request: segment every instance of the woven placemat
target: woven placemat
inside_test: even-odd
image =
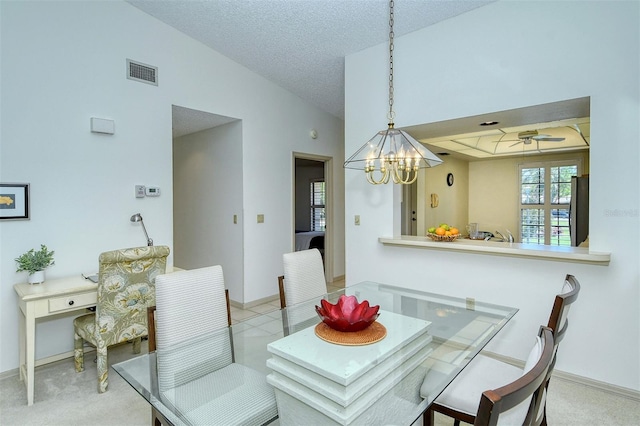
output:
[[[330,343],[351,346],[356,346],[372,344],[384,339],[387,333],[386,327],[377,321],[375,321],[368,327],[363,330],[352,332],[343,332],[333,329],[323,322],[319,323],[315,328],[315,332],[318,337]]]

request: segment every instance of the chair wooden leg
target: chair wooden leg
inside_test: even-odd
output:
[[[454,420],[454,426],[460,426],[460,423],[463,422],[471,425],[475,424],[475,416],[445,407],[434,402],[430,408],[430,411],[434,412],[438,412]]]
[[[547,426],[546,406],[546,401],[547,400],[543,401],[543,411],[540,426]],[[548,394],[548,389],[550,380],[547,380],[545,387],[545,398],[548,398],[549,392]]]
[[[74,360],[75,368],[76,372],[80,372],[84,371],[84,350],[83,346],[85,341],[76,333],[74,333]]]
[[[151,422],[152,426],[174,426],[168,419],[159,412],[156,408],[152,406],[151,409]]]
[[[158,418],[158,414],[157,410],[153,407],[152,406],[151,413],[151,422],[152,426],[161,426],[162,424],[159,417]]]
[[[426,409],[428,410],[423,413],[423,426],[434,426],[435,424],[434,415],[434,411],[431,409]]]

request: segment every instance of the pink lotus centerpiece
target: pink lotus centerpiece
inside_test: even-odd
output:
[[[356,296],[349,296],[341,295],[338,301],[335,305],[324,299],[321,300],[321,307],[316,305],[316,311],[323,322],[333,329],[344,332],[351,332],[363,330],[373,323],[379,315],[379,304],[370,308],[369,303],[366,299],[362,303],[358,303]]]

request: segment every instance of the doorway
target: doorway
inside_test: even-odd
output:
[[[175,266],[185,269],[193,269],[220,264],[224,269],[225,281],[231,301],[244,301],[244,262],[242,217],[243,207],[242,194],[243,190],[242,171],[237,169],[242,163],[242,120],[173,105],[172,109],[173,137],[173,229],[174,243],[172,252]],[[227,176],[238,176],[232,180]]]
[[[331,158],[307,154],[293,153],[293,226],[292,233],[293,247],[295,251],[315,248],[319,250],[323,259],[325,270],[325,276],[329,282],[333,282],[332,241],[332,207]]]
[[[417,236],[417,181],[408,185],[402,185],[401,217],[401,234],[406,235]]]

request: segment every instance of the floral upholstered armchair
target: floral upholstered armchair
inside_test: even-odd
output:
[[[155,306],[155,280],[157,276],[165,273],[167,258],[170,252],[168,246],[147,246],[143,247],[116,250],[102,253],[99,257],[99,273],[96,312],[74,319],[74,350],[75,368],[78,373],[84,370],[84,340],[96,347],[97,357],[98,392],[106,392],[108,385],[108,371],[107,350],[109,346],[132,340],[134,353],[140,353],[141,338],[148,335],[147,322],[147,306]]]

